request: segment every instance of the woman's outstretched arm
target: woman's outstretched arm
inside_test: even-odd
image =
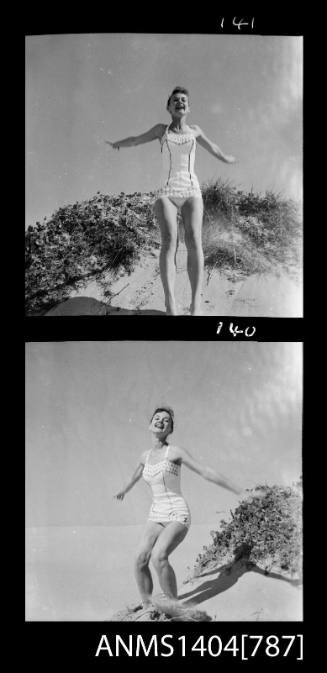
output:
[[[120,149],[120,147],[131,147],[149,142],[153,140],[161,138],[165,124],[157,124],[150,129],[146,132],[140,135],[136,136],[131,136],[121,140],[113,142],[109,141],[104,141],[108,144],[114,149]]]
[[[212,468],[198,461],[186,450],[179,447],[175,449],[177,457],[171,456],[172,460],[180,459],[186,466],[207,480],[212,482],[238,495],[242,494],[245,491],[240,486]]]
[[[224,162],[229,164],[234,163],[237,161],[234,157],[230,155],[226,155],[219,147],[216,143],[212,142],[205,134],[199,126],[195,125],[192,127],[196,130],[197,134],[196,138],[198,143],[211,154],[220,160]]]
[[[123,499],[128,491],[129,492],[136,483],[138,482],[142,475],[144,466],[144,462],[143,453],[140,461],[138,465],[131,478],[124,488],[117,493],[114,497],[115,498],[119,500],[123,500]]]

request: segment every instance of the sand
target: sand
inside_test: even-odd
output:
[[[244,279],[235,274],[228,274],[217,271],[205,275],[203,291],[203,315],[227,315],[267,317],[302,317],[302,291],[301,282],[282,271],[276,269],[276,273],[254,274]],[[158,264],[158,252],[147,252],[131,274],[123,274],[114,282],[110,273],[99,281],[94,279],[78,289],[71,289],[69,299],[50,310],[47,315],[84,315],[88,314],[113,315],[165,315],[164,299]],[[191,297],[189,281],[186,268],[186,246],[181,242],[177,256],[176,297],[179,315],[188,315]]]
[[[139,599],[133,573],[133,559],[143,525],[131,526],[116,526],[28,528],[26,538],[26,620],[34,621],[107,621],[117,612],[131,605],[138,603]],[[223,568],[207,572],[195,580],[187,581],[196,557],[204,545],[211,543],[210,530],[218,528],[216,524],[194,524],[180,546],[171,554],[171,561],[177,576],[180,600],[186,604],[190,601],[217,621],[302,621],[302,587],[274,573],[269,577],[256,569],[246,571],[236,564],[230,573]],[[161,591],[154,572],[154,594]]]

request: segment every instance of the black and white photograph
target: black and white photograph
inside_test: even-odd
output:
[[[161,621],[234,622],[302,622],[302,344],[298,342],[206,341],[126,341],[89,341],[29,342],[26,349],[26,622],[156,622]]]
[[[42,34],[26,35],[26,137],[25,310],[27,316],[93,316],[152,315],[302,317],[302,60],[303,38],[299,35],[256,35],[255,18],[247,18],[250,34],[242,33],[243,24],[232,28],[237,31],[228,35],[228,22],[220,16],[221,34],[110,33]]]

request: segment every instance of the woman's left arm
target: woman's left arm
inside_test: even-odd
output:
[[[229,164],[236,163],[237,160],[233,156],[224,154],[217,144],[212,142],[205,134],[199,126],[193,124],[193,127],[197,134],[196,138],[198,143],[211,154],[220,160],[224,162]]]
[[[212,482],[238,495],[243,494],[243,489],[214,469],[201,463],[197,460],[185,449],[179,447],[175,449],[178,453],[178,458],[189,468],[207,480]]]

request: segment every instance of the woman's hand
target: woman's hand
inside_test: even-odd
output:
[[[225,155],[224,159],[225,163],[231,164],[236,163],[239,161],[234,157],[230,155]]]
[[[110,145],[113,149],[119,150],[120,148],[118,140],[117,142],[105,141],[105,143]]]
[[[241,502],[247,500],[251,500],[251,501],[256,498],[261,498],[265,497],[266,493],[265,488],[260,488],[262,489],[244,489],[238,494],[238,498],[239,502]]]
[[[118,500],[123,500],[125,496],[126,492],[125,491],[121,491],[115,495],[114,498]]]

